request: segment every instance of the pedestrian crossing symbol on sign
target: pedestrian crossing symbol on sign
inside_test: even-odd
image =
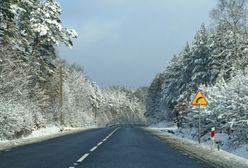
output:
[[[192,102],[192,105],[207,105],[208,103],[202,91],[200,90],[198,90]]]

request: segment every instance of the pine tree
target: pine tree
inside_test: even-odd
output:
[[[165,80],[163,81],[161,95],[162,93],[162,97],[161,101],[160,106],[167,111],[167,117],[168,115],[170,119],[175,115],[172,113],[177,103],[178,98],[180,97],[180,93],[179,89],[181,88],[183,84],[182,73],[183,68],[182,67],[183,63],[181,62],[183,61],[181,55],[178,56],[174,55],[174,56],[172,59],[164,72]]]
[[[212,11],[212,17],[216,23],[216,29],[214,33],[211,38],[212,43],[211,46],[211,61],[210,65],[211,77],[211,83],[215,83],[219,79],[223,78],[227,80],[231,78],[234,74],[236,70],[243,69],[243,66],[247,65],[246,55],[247,51],[247,35],[246,31],[247,17],[246,0],[230,0],[226,1],[220,0],[217,8]]]
[[[201,28],[196,35],[192,44],[192,58],[194,62],[194,63],[191,80],[191,86],[190,84],[191,91],[195,92],[198,88],[199,85],[204,84],[206,85],[210,83],[210,74],[209,70],[210,58],[211,51],[210,49],[209,34],[204,24],[201,27]]]
[[[12,42],[15,41],[17,29],[15,22],[15,4],[16,4],[15,0],[0,0],[0,46],[4,47],[12,45],[11,46],[15,45],[13,44],[16,44]]]
[[[161,120],[165,119],[166,115],[161,111],[160,110],[161,93],[162,89],[162,85],[165,78],[163,73],[157,75],[151,84],[148,91],[148,95],[146,101],[146,109],[145,116],[149,119],[149,123],[152,123],[157,122],[160,120]]]
[[[191,49],[188,42],[183,50],[180,54],[180,55],[182,58],[182,65],[178,65],[178,66],[182,66],[181,78],[180,89],[179,87],[178,92],[179,96],[176,98],[183,99],[187,99],[189,98],[189,94],[193,89],[190,87],[191,81],[192,83],[191,79],[193,71],[194,66],[194,61]]]

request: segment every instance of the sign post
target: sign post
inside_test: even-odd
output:
[[[201,108],[199,104],[199,115],[198,128],[198,141],[200,144],[200,140],[201,128]]]
[[[192,105],[199,106],[199,114],[198,129],[198,141],[200,144],[201,136],[201,110],[200,106],[202,105],[206,105],[208,104],[206,99],[201,90],[198,90],[193,100],[192,101]]]

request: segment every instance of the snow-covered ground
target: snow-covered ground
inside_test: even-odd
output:
[[[34,143],[40,142],[46,140],[58,137],[65,135],[74,133],[86,130],[91,128],[79,128],[65,127],[61,132],[61,128],[52,125],[45,128],[43,128],[33,131],[29,136],[13,140],[0,140],[0,151],[3,150],[8,150],[11,148],[15,147],[29,144]]]
[[[211,150],[210,145],[206,143],[202,143],[200,144],[196,141],[185,138],[180,137],[180,136],[181,135],[168,133],[169,128],[157,128],[152,127],[148,128],[143,128],[146,130],[157,136],[163,141],[164,141],[185,154],[186,155],[190,155],[199,160],[206,162],[210,165],[214,167],[223,168],[247,168],[248,166],[248,160],[243,157],[238,156],[229,152],[222,150],[219,151],[216,149]]]
[[[172,133],[173,131],[173,135],[177,137],[183,138],[197,142],[198,142],[197,133],[198,130],[194,128],[190,129],[178,129],[173,122],[168,122],[162,121],[162,122],[152,125],[148,128],[153,128],[151,129],[156,130],[166,134],[170,132]],[[227,134],[223,133],[216,133],[216,141],[217,141],[221,142],[220,149],[226,151],[244,158],[248,159],[248,144],[239,145],[235,145],[229,141],[229,137]],[[202,144],[209,147],[210,149],[210,136],[208,133],[207,135],[201,138]]]

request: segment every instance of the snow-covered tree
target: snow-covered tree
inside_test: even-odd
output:
[[[211,75],[209,71],[210,55],[211,54],[210,45],[209,33],[204,24],[201,27],[201,28],[197,33],[192,43],[192,58],[194,62],[193,67],[192,75],[190,85],[190,90],[188,91],[192,91],[195,92],[200,84],[204,84],[206,85],[210,83],[210,75]]]
[[[186,99],[189,97],[189,93],[193,88],[190,87],[192,75],[193,75],[193,71],[195,64],[194,66],[194,61],[192,51],[188,43],[187,43],[184,49],[180,54],[180,56],[182,59],[182,64],[177,66],[181,66],[181,71],[178,71],[178,74],[179,72],[181,76],[180,79],[180,83],[178,83],[179,88],[177,92],[179,92],[176,94],[178,94],[175,101],[175,104],[177,104],[178,98],[181,99]]]
[[[3,46],[5,47],[10,45],[14,46],[13,45],[17,43],[15,43],[17,39],[16,36],[17,36],[18,28],[15,22],[16,10],[17,10],[16,5],[17,2],[13,0],[1,0],[0,3],[0,46],[3,47]]]
[[[64,98],[62,110],[64,120],[65,125],[70,126],[78,126],[76,127],[83,126],[91,126],[95,125],[95,112],[96,114],[95,108],[91,105],[95,103],[95,98],[97,98],[97,100],[101,98],[97,90],[98,90],[98,86],[91,82],[86,75],[83,70],[79,66],[75,65],[69,66],[68,65],[64,67],[65,76],[64,79],[64,83],[63,96]]]
[[[152,82],[149,88],[147,97],[146,102],[146,110],[145,115],[148,119],[148,122],[151,123],[157,122],[165,119],[166,115],[166,114],[162,112],[160,106],[160,102],[162,97],[161,93],[162,89],[162,85],[165,79],[164,78],[164,74],[161,73],[161,74],[156,75],[155,79]]]
[[[227,133],[233,141],[240,143],[247,142],[248,138],[247,136],[248,120],[248,115],[247,111],[248,103],[247,104],[248,99],[247,84],[248,80],[247,73],[246,69],[245,73],[241,72],[227,82],[223,79],[219,81],[214,85],[209,87],[201,86],[201,89],[205,91],[205,95],[208,102],[208,106],[202,108],[201,112],[202,126],[202,136],[207,133],[212,127],[216,127],[217,131]],[[198,108],[192,107],[188,109],[189,112],[187,118],[185,122],[186,125],[192,127],[198,127],[197,123],[199,116]]]
[[[169,120],[173,119],[174,115],[175,117],[174,111],[175,107],[180,99],[184,99],[187,95],[188,84],[187,81],[189,81],[191,77],[192,66],[188,66],[187,63],[191,64],[193,61],[191,58],[191,50],[188,43],[187,43],[185,48],[183,50],[179,55],[173,57],[169,64],[164,72],[164,80],[162,86],[162,92],[161,90],[162,98],[160,103],[160,107],[161,111],[165,111]]]
[[[246,7],[247,0],[218,0],[218,3],[216,8],[211,11],[211,17],[215,20],[217,25],[220,25],[225,27],[235,32],[239,31],[241,27],[247,26],[247,5]]]
[[[247,58],[248,54],[247,27],[247,7],[246,0],[218,0],[218,6],[212,11],[211,15],[215,22],[215,26],[210,33],[203,24],[201,28],[197,33],[191,45],[187,45],[185,49],[172,58],[164,73],[164,77],[161,91],[155,91],[151,94],[147,94],[150,101],[147,105],[147,109],[154,109],[163,108],[157,111],[166,110],[176,119],[178,126],[183,127],[197,128],[199,117],[202,122],[201,137],[208,133],[211,127],[216,127],[218,132],[223,132],[229,134],[230,138],[233,142],[243,143],[247,143],[248,139],[247,134],[248,123],[247,112],[247,67],[248,63]],[[200,115],[198,107],[193,107],[188,104],[193,98],[195,91],[199,88],[203,90],[208,101],[208,106],[201,108]],[[162,98],[159,104],[155,103],[154,95],[161,95]],[[155,118],[161,115],[158,113],[154,113],[154,119],[160,120]]]
[[[1,1],[0,2],[0,77],[1,99],[4,99],[4,103],[10,106],[25,108],[26,116],[30,116],[34,126],[30,126],[34,129],[39,127],[44,124],[43,117],[48,118],[45,113],[49,109],[50,101],[55,94],[50,94],[48,85],[50,84],[56,86],[56,82],[52,83],[52,80],[56,71],[55,60],[57,56],[55,53],[55,46],[58,42],[62,42],[69,46],[72,46],[72,40],[76,35],[75,31],[62,27],[61,22],[59,18],[61,11],[57,1],[53,0],[22,0],[18,1],[14,0]],[[7,117],[10,117],[13,111],[0,111],[4,114],[6,113]],[[8,109],[0,104],[0,109]],[[21,121],[21,120],[16,119],[17,126]],[[26,109],[26,105],[30,105],[30,107]],[[9,118],[5,118],[7,122]],[[5,116],[1,114],[0,117]]]
[[[217,8],[213,9],[212,13],[211,15],[215,22],[216,23],[215,30],[211,38],[212,43],[211,44],[211,61],[210,66],[211,78],[212,84],[219,79],[223,78],[228,80],[230,78],[234,75],[236,70],[244,69],[247,64],[247,20],[247,9],[246,0],[229,0],[225,1],[223,0],[219,0]]]
[[[104,119],[107,120],[107,123],[114,124],[129,124],[127,123],[134,124],[145,124],[144,109],[145,106],[143,102],[138,100],[140,99],[135,96],[138,90],[134,89],[130,89],[125,87],[118,87],[114,86],[116,87],[105,88],[103,91],[103,97],[104,99],[102,104],[99,109],[103,112],[100,113],[105,115],[103,116],[107,117]]]
[[[18,60],[13,59],[18,57],[18,52],[4,49],[5,48],[1,48],[0,51],[0,100],[0,122],[1,126],[0,131],[1,133],[0,138],[4,139],[5,138],[10,139],[20,137],[27,134],[31,133],[33,130],[44,126],[45,122],[41,114],[42,110],[40,109],[47,105],[46,102],[46,96],[43,91],[37,86],[30,86],[30,78],[29,73],[32,69],[24,61]]]
[[[172,59],[164,72],[165,79],[162,85],[162,103],[166,104],[167,107],[173,109],[176,104],[176,100],[177,100],[180,94],[179,95],[178,91],[182,84],[182,58],[180,55],[178,56],[175,55]]]

